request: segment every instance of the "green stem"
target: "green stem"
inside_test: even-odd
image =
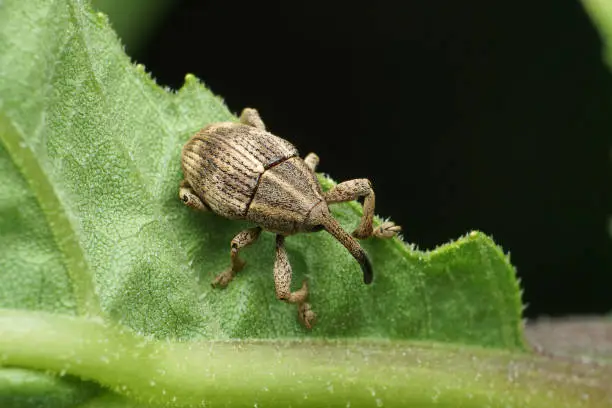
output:
[[[62,378],[37,371],[15,368],[0,368],[0,404],[3,408],[10,407],[68,407],[97,398],[101,393],[99,387],[94,384],[81,381],[67,376]]]
[[[565,406],[601,406],[612,401],[612,391],[608,388],[611,372],[610,367],[596,367],[495,350],[451,345],[381,341],[237,341],[194,343],[174,343],[143,338],[122,327],[96,320],[38,313],[0,309],[0,364],[70,374],[93,380],[121,394],[142,402],[156,402],[174,405],[195,405],[205,403],[209,405],[312,406],[428,406],[520,406],[547,407],[561,404]]]

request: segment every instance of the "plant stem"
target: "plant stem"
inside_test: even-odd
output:
[[[361,341],[226,341],[191,343],[174,343],[143,338],[120,326],[108,324],[100,320],[0,309],[0,364],[71,374],[96,381],[120,394],[141,402],[156,402],[174,405],[206,404],[210,405],[349,406],[506,406],[601,406],[612,402],[612,391],[607,387],[612,371],[609,366],[598,367],[497,350],[450,345],[377,340]]]

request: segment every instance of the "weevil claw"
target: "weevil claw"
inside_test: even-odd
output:
[[[304,302],[304,303],[299,304],[298,309],[298,315],[299,319],[302,323],[307,329],[312,329],[312,328],[316,321],[316,314],[312,309],[309,303]]]
[[[211,281],[211,287],[213,288],[218,288],[216,287],[225,288],[234,277],[235,275],[234,271],[230,268],[229,268],[224,271],[215,277],[215,278],[212,283]]]
[[[396,236],[402,230],[401,226],[397,225],[393,222],[387,221],[382,224],[374,229],[373,235],[378,238],[390,238]]]

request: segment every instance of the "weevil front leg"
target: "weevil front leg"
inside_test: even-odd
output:
[[[255,242],[259,236],[261,231],[261,227],[256,227],[254,228],[246,229],[237,234],[231,241],[230,267],[223,272],[216,276],[211,285],[214,288],[218,286],[221,287],[225,287],[235,276],[244,267],[245,263],[239,256],[240,249],[249,245]]]
[[[363,214],[360,224],[353,233],[356,238],[363,239],[367,238],[373,235],[379,238],[389,238],[394,236],[401,231],[401,227],[396,225],[392,222],[385,222],[377,228],[373,229],[373,221],[375,202],[375,195],[369,180],[365,179],[355,179],[340,183],[324,194],[325,199],[328,204],[355,200],[360,197],[364,197]]]
[[[308,285],[306,279],[303,283],[301,288],[295,292],[291,292],[290,287],[292,279],[292,269],[288,259],[284,244],[284,236],[277,234],[276,241],[276,257],[274,267],[274,278],[276,294],[277,298],[288,303],[294,303],[298,305],[298,317],[305,327],[309,329],[315,324],[316,316],[310,305],[306,302],[308,295]]]
[[[265,125],[260,116],[257,110],[252,108],[245,108],[242,112],[239,119],[240,123],[255,127],[262,130],[266,130]]]
[[[186,180],[182,180],[180,184],[179,191],[179,197],[183,202],[186,205],[197,210],[204,211],[211,211],[202,200],[196,195],[194,191]]]

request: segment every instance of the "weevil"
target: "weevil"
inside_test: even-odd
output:
[[[391,238],[402,229],[390,221],[373,228],[375,196],[369,179],[356,179],[340,183],[324,193],[314,173],[320,159],[313,152],[301,159],[296,148],[289,142],[268,132],[257,111],[251,108],[244,108],[238,122],[223,122],[210,124],[191,137],[182,150],[182,166],[184,177],[179,186],[179,198],[188,206],[201,211],[210,211],[228,219],[245,220],[257,225],[237,234],[230,243],[230,266],[213,280],[212,287],[225,287],[246,264],[239,256],[240,250],[256,241],[263,229],[276,234],[276,256],[274,266],[275,293],[278,299],[298,306],[298,317],[307,328],[311,328],[317,318],[308,301],[308,283],[306,279],[299,290],[291,292],[292,271],[285,247],[285,237],[299,233],[325,230],[338,240],[360,264],[365,284],[371,283],[373,278],[372,266],[364,250],[354,238],[363,239],[370,237]],[[351,237],[330,214],[328,204],[351,201],[363,197],[363,215],[358,226]]]

